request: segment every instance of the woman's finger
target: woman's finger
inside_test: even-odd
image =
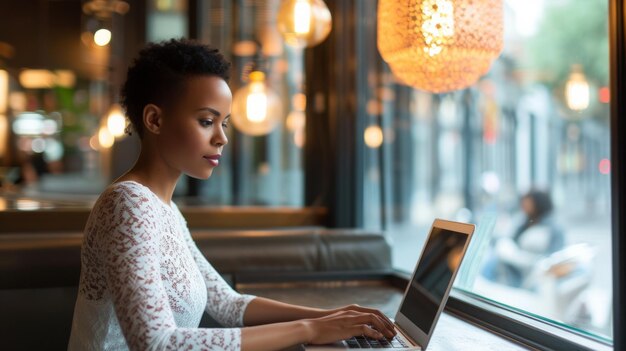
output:
[[[380,332],[384,334],[387,338],[392,338],[395,334],[395,329],[387,324],[385,320],[378,315],[374,314],[379,323],[384,329],[379,329]]]
[[[353,336],[363,335],[364,336],[374,339],[379,340],[383,338],[383,334],[376,330],[365,324],[360,324],[362,325],[356,325],[354,329]]]
[[[395,327],[393,322],[384,314],[379,310],[371,308],[363,307],[362,307],[358,305],[351,305],[351,308],[358,311],[368,313],[373,313],[377,315],[383,319],[383,320],[387,325],[389,329],[394,330],[394,335],[395,333]]]
[[[371,325],[378,331],[382,334],[392,338],[394,332],[388,328],[382,320],[381,318],[374,314],[369,313],[367,314],[362,314],[357,316],[351,317],[351,318],[355,324],[367,324]]]

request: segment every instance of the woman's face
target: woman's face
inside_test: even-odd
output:
[[[226,82],[218,76],[195,76],[187,79],[184,90],[180,94],[179,100],[172,106],[163,109],[163,115],[161,132],[158,137],[158,146],[166,162],[172,167],[194,178],[205,179],[211,176],[213,169],[218,166],[220,157],[224,147],[228,142],[225,132],[229,122],[232,100],[232,94]]]
[[[523,197],[521,201],[521,205],[522,209],[527,216],[530,217],[534,217],[535,213],[535,207],[532,198],[528,197]]]

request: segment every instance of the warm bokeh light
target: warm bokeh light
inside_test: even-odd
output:
[[[581,111],[585,109],[589,106],[590,94],[590,87],[580,65],[572,65],[572,71],[566,84],[565,91],[565,95],[567,106],[572,110],[577,111]]]
[[[101,28],[94,33],[94,41],[96,45],[101,46],[105,46],[109,44],[111,40],[111,32],[107,29]]]
[[[330,33],[332,26],[332,17],[330,12],[323,0],[286,0],[281,3],[277,19],[278,28],[282,35],[288,45],[301,48],[314,46],[322,42]]]
[[[101,147],[105,148],[109,148],[113,146],[115,139],[106,126],[102,126],[99,130],[98,135],[98,143]]]
[[[20,72],[19,77],[19,81],[22,87],[29,89],[35,89],[50,88],[54,86],[56,79],[56,75],[49,70],[41,69],[27,69]]]
[[[26,110],[27,102],[26,94],[22,91],[14,91],[9,94],[8,103],[9,107],[12,109],[15,114],[18,114]]]
[[[286,121],[286,125],[287,129],[294,132],[305,128],[306,118],[305,113],[302,111],[293,110],[295,111],[291,111],[287,117]]]
[[[262,123],[267,117],[267,95],[266,95],[263,83],[257,82],[252,82],[250,85],[250,92],[247,97],[246,102],[246,115],[249,121],[256,123]]]
[[[97,151],[99,148],[100,147],[98,139],[98,135],[93,135],[89,140],[89,146],[95,151]]]
[[[294,132],[293,140],[296,147],[300,148],[304,147],[306,138],[305,135],[305,133],[303,129],[299,129]]]
[[[74,73],[72,71],[68,70],[57,70],[53,73],[55,73],[55,85],[62,87],[69,88],[75,87],[74,86],[76,82],[76,77]]]
[[[298,35],[304,35],[308,34],[310,30],[311,14],[311,5],[305,0],[297,0],[294,6],[293,14],[295,21],[295,33]]]
[[[364,139],[367,146],[371,148],[377,148],[381,146],[383,141],[383,133],[381,127],[376,125],[371,125],[365,129],[364,135]]]
[[[266,85],[264,73],[259,71],[252,71],[249,76],[250,82],[236,92],[233,100],[232,119],[234,126],[243,133],[256,136],[267,134],[275,128],[277,124],[282,118],[282,109],[281,102],[277,94]]]
[[[303,93],[297,93],[293,95],[292,100],[293,108],[298,111],[305,111],[306,107],[306,95]]]
[[[107,118],[107,126],[111,134],[115,137],[120,137],[125,135],[126,119],[119,104],[114,104],[110,109]]]
[[[252,56],[257,52],[258,48],[258,44],[253,41],[249,40],[244,40],[246,41],[239,41],[233,44],[233,54],[237,56]]]
[[[9,78],[8,72],[5,70],[0,70],[0,114],[4,114],[6,112],[8,103]]]
[[[8,120],[7,116],[0,114],[0,157],[4,157],[4,156],[6,152],[8,137],[9,135]]]

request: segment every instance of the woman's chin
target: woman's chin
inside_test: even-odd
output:
[[[208,169],[210,170],[205,170],[198,172],[184,172],[187,176],[198,179],[203,180],[205,180],[211,177],[213,170],[214,169]]]

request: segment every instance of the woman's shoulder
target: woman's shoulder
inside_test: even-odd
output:
[[[86,228],[86,232],[97,231],[103,230],[108,231],[111,227],[140,226],[147,228],[158,227],[162,221],[163,214],[160,207],[146,187],[138,183],[131,181],[124,181],[111,184],[103,191],[94,206],[89,217]]]
[[[110,184],[100,195],[94,206],[94,209],[96,213],[111,212],[115,209],[120,209],[124,208],[129,209],[140,209],[147,206],[151,206],[153,200],[149,191],[145,186],[133,181],[124,181]]]

